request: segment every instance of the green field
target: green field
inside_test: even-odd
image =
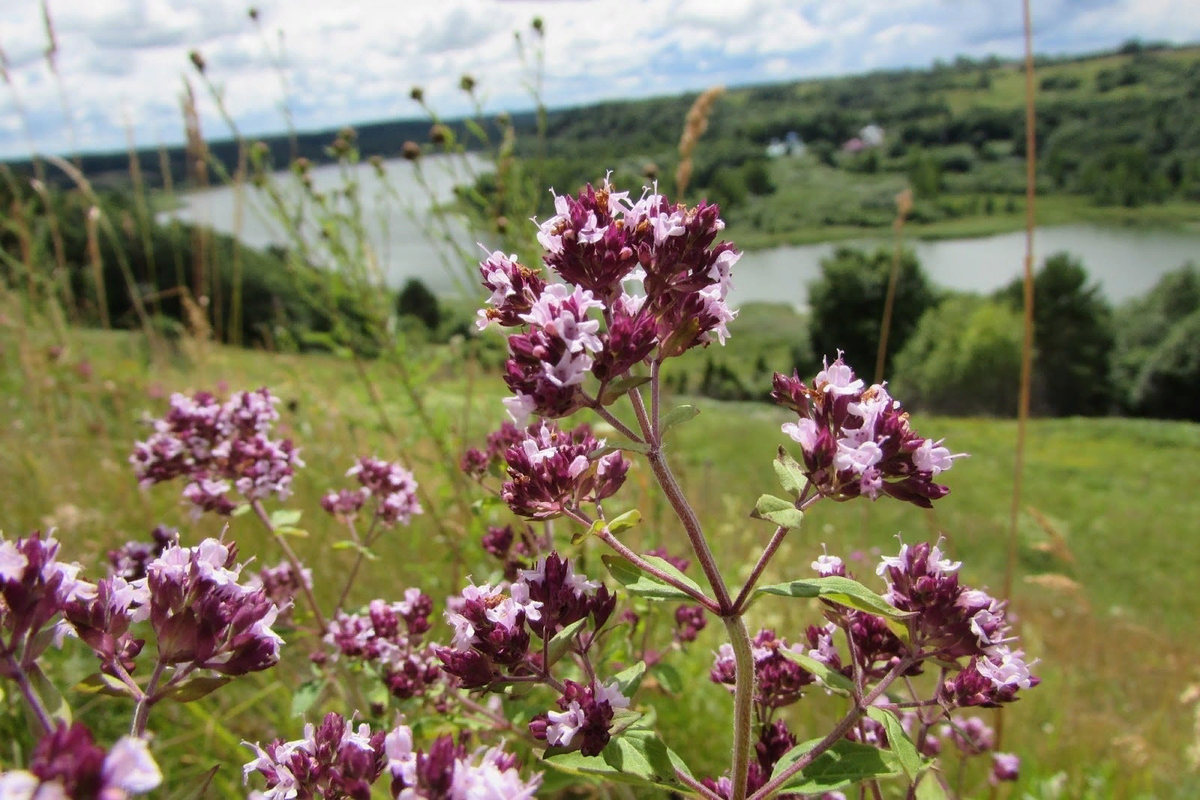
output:
[[[477,542],[459,531],[466,524],[432,446],[416,436],[415,414],[424,412],[449,432],[447,448],[478,442],[501,418],[502,383],[443,347],[408,354],[428,367],[427,388],[415,401],[398,390],[385,366],[366,363],[380,400],[372,402],[353,363],[330,356],[284,356],[183,341],[171,357],[156,360],[139,334],[70,330],[64,338],[15,325],[7,317],[0,334],[5,415],[0,451],[6,536],[55,525],[68,553],[87,563],[161,522],[182,527],[186,541],[221,532],[219,520],[190,521],[173,486],[139,492],[126,461],[142,412],[161,413],[166,391],[267,386],[295,406],[283,416],[308,465],[297,478],[295,502],[311,535],[294,544],[329,593],[352,556],[329,547],[337,533],[317,505],[320,494],[335,485],[358,453],[405,460],[447,509],[439,524],[428,514],[383,540],[353,599],[396,596],[418,584],[437,599],[455,591],[463,574],[485,563]],[[1199,426],[1135,420],[1037,420],[1030,424],[1013,603],[1044,683],[1006,711],[1006,747],[1024,757],[1022,785],[1008,796],[1046,797],[1039,784],[1062,770],[1067,776],[1065,797],[1195,797],[1200,781],[1187,765],[1195,707],[1179,700],[1198,677],[1194,586],[1200,563]],[[1002,590],[1017,426],[1008,420],[918,418],[916,428],[972,455],[947,476],[953,491],[931,514],[890,502],[818,505],[772,565],[767,581],[803,576],[823,543],[835,554],[867,553],[857,572],[869,585],[874,580],[872,548],[895,549],[897,532],[909,541],[944,535],[968,582]],[[694,400],[703,413],[673,435],[670,455],[723,563],[743,566],[771,529],[747,517],[755,497],[776,485],[770,464],[787,414],[769,406]],[[261,738],[275,725],[299,728],[288,716],[289,687],[307,676],[306,653],[294,647],[279,670],[238,682],[201,702],[164,709],[156,724],[161,763],[180,765],[167,781],[178,782],[220,761],[219,795],[240,791],[241,740]],[[685,701],[658,701],[663,737],[702,774],[724,768],[730,696],[707,680],[710,653],[719,641],[710,627],[680,669],[689,682]],[[650,472],[637,462],[613,509],[638,506],[648,521],[627,535],[631,542],[683,551],[683,536],[661,499],[649,494]],[[752,610],[750,623],[795,633],[819,617],[815,609],[763,600]],[[229,530],[244,552],[274,564],[279,554],[249,518],[238,518]],[[796,729],[811,735],[833,712],[832,700],[816,693],[792,710]],[[95,700],[70,696],[101,737],[120,734]],[[63,667],[80,678],[91,666],[71,656]],[[572,551],[565,525],[559,525],[560,547]],[[981,775],[968,775],[966,786],[980,785]],[[595,551],[583,553],[595,571]],[[48,348],[66,344],[56,358]]]

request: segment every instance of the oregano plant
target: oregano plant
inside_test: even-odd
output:
[[[247,743],[246,793],[260,798],[528,798],[579,782],[620,782],[715,800],[800,796],[841,797],[854,786],[875,796],[936,797],[963,793],[938,764],[947,746],[967,757],[991,754],[993,782],[1016,780],[1017,757],[993,752],[995,735],[971,710],[1005,705],[1038,683],[1011,629],[1006,603],[963,583],[941,541],[904,543],[861,577],[828,551],[776,584],[761,581],[785,541],[802,533],[807,513],[818,503],[906,502],[928,509],[949,492],[938,478],[962,456],[917,431],[884,385],[867,386],[838,355],[810,381],[777,373],[772,397],[795,416],[782,426],[774,469],[780,487],[746,502],[747,514],[772,531],[744,581],[728,581],[739,565],[718,563],[709,532],[664,456],[670,431],[696,416],[694,406],[664,407],[661,367],[697,348],[724,344],[736,315],[726,302],[739,251],[717,238],[724,227],[715,205],[675,205],[648,186],[637,199],[605,183],[555,200],[555,215],[537,226],[544,264],[535,269],[497,251],[480,264],[481,282],[491,293],[478,325],[508,328],[506,423],[462,456],[461,470],[480,485],[481,563],[459,592],[442,603],[414,585],[355,608],[348,602],[359,575],[379,559],[372,546],[422,514],[415,475],[401,464],[363,455],[320,501],[329,520],[302,522],[299,511],[270,505],[287,499],[301,459],[291,441],[272,438],[278,398],[265,389],[230,396],[178,395],[130,460],[143,487],[175,482],[194,513],[229,517],[227,535],[186,546],[168,529],[113,552],[107,576],[90,583],[79,566],[58,559],[59,544],[42,533],[0,543],[0,674],[12,681],[35,722],[40,740],[23,766],[0,775],[0,795],[17,798],[119,798],[153,789],[162,777],[153,755],[151,712],[161,702],[194,702],[244,674],[273,668],[284,646],[303,645],[312,678],[293,689],[292,712],[307,719],[298,737]],[[656,707],[688,700],[678,658],[698,658],[696,640],[710,626],[722,633],[708,676],[730,693],[728,768],[701,775],[658,729]],[[130,735],[105,748],[79,723],[68,723],[42,655],[73,637],[96,654],[99,671],[74,689],[132,699]],[[621,496],[634,460],[642,460],[679,524],[680,539],[646,551],[629,534],[643,519]],[[314,592],[313,575],[287,542],[292,535],[324,529],[343,532],[327,546],[354,552],[352,566],[331,591]],[[800,741],[783,712],[816,690],[838,697],[843,709],[819,736]],[[804,630],[751,629],[745,620],[752,604],[797,602],[816,610]],[[263,525],[285,558],[252,574],[231,540],[241,525]],[[565,420],[591,413],[612,432],[605,439],[590,425]]]

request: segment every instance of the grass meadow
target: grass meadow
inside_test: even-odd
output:
[[[0,321],[0,387],[5,404],[0,456],[7,536],[54,525],[68,553],[86,563],[103,559],[107,550],[162,523],[182,528],[186,541],[220,533],[224,521],[208,518],[193,523],[171,485],[140,491],[126,462],[143,414],[160,414],[171,391],[269,386],[287,402],[283,421],[308,465],[298,474],[290,507],[302,509],[306,536],[292,543],[330,593],[352,556],[330,546],[341,535],[317,503],[359,453],[405,460],[442,509],[384,537],[355,590],[354,601],[397,596],[414,584],[438,599],[454,592],[467,572],[483,579],[478,514],[454,500],[462,493],[415,419],[423,414],[447,433],[441,445],[458,453],[501,421],[504,388],[495,371],[478,366],[453,345],[433,346],[405,354],[427,370],[419,398],[396,390],[383,362],[365,364],[367,382],[352,360],[322,355],[292,356],[230,348],[186,338],[165,352],[137,333],[49,329],[25,325],[11,304]],[[1063,419],[1031,421],[1012,593],[1026,643],[1044,683],[1005,711],[1005,747],[1023,758],[1022,780],[1010,797],[1194,797],[1200,788],[1192,752],[1200,645],[1194,637],[1200,513],[1200,426],[1146,421]],[[953,492],[931,513],[897,503],[819,504],[786,543],[763,581],[803,577],[822,546],[842,555],[869,585],[878,550],[895,552],[897,533],[910,541],[945,535],[954,558],[964,560],[964,581],[1000,592],[1005,572],[1016,422],[981,419],[917,418],[916,428],[972,455],[947,476]],[[770,406],[689,398],[703,413],[673,432],[671,459],[709,531],[720,563],[743,564],[770,535],[770,527],[747,516],[757,495],[775,488],[771,463],[787,413]],[[169,787],[222,763],[213,785],[218,797],[238,793],[246,750],[239,743],[300,726],[290,713],[291,691],[309,676],[306,651],[292,646],[279,669],[244,679],[199,702],[163,708],[155,723]],[[701,773],[719,772],[728,757],[729,694],[706,679],[718,632],[709,628],[679,667],[686,690],[672,700],[656,701],[663,738]],[[625,535],[638,543],[683,552],[686,539],[636,459],[631,478],[614,501],[614,511],[637,506],[648,521]],[[756,604],[748,622],[796,632],[820,617],[815,607],[771,597]],[[272,542],[249,517],[230,520],[229,536],[265,564],[279,559]],[[791,710],[796,731],[813,736],[834,711],[833,700],[816,693]],[[87,695],[68,693],[68,700],[103,738],[122,716]],[[77,680],[92,670],[91,656],[65,656],[60,668]],[[983,774],[969,770],[960,778],[966,797],[987,793]],[[584,569],[602,570],[587,542],[583,545]],[[568,529],[559,523],[559,545],[570,551]],[[328,709],[344,709],[341,697],[326,697]]]

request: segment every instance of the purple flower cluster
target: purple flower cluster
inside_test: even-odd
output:
[[[55,538],[36,533],[16,540],[0,540],[0,652],[0,676],[13,677],[5,665],[9,658],[15,658],[24,669],[32,665],[50,643],[50,638],[37,635],[84,586],[78,579],[79,565],[63,563],[57,560],[59,545]]]
[[[903,544],[897,556],[883,558],[876,571],[888,581],[887,600],[897,608],[914,614],[910,626],[913,633],[913,646],[925,655],[945,660],[970,659],[968,665],[942,687],[942,698],[950,705],[991,707],[1013,700],[1017,691],[1037,685],[1038,679],[1031,675],[1022,651],[1009,647],[1014,640],[1006,614],[1006,604],[981,590],[964,587],[959,583],[957,571],[961,564],[945,558],[937,544],[920,543],[915,545]]]
[[[63,604],[62,611],[65,622],[59,627],[62,633],[76,636],[89,646],[100,661],[102,670],[110,675],[133,671],[136,658],[144,647],[144,639],[135,638],[130,630],[131,624],[146,620],[150,612],[150,597],[145,578],[130,582],[118,575],[99,580],[95,586],[81,583],[79,590]]]
[[[423,644],[423,635],[430,629],[429,616],[432,611],[432,599],[415,588],[408,588],[402,601],[391,603],[376,598],[368,605],[366,614],[351,614],[339,613],[329,625],[324,641],[336,649],[336,655],[350,660],[373,664],[379,669],[380,677],[393,695],[400,699],[407,699],[424,694],[440,677],[441,672],[433,646]]]
[[[264,748],[256,744],[245,743],[254,748],[257,757],[242,767],[246,781],[255,771],[266,779],[266,790],[262,795],[269,800],[289,800],[293,798],[323,798],[327,800],[370,800],[372,786],[384,772],[387,761],[384,751],[385,731],[372,732],[369,725],[362,723],[355,729],[352,722],[335,713],[329,713],[319,725],[306,724],[303,739],[291,741],[275,740]]]
[[[145,577],[147,564],[162,554],[167,547],[178,544],[179,539],[178,530],[159,525],[151,533],[151,542],[132,540],[108,554],[110,575],[121,577],[129,581],[135,581]]]
[[[469,754],[464,741],[455,742],[451,735],[443,735],[432,742],[427,751],[415,750],[411,728],[401,725],[387,734],[384,744],[392,796],[398,800],[532,800],[541,784],[541,774],[535,774],[527,781],[522,779],[518,770],[516,757],[497,747],[481,749]]]
[[[56,728],[45,735],[35,747],[28,770],[17,770],[0,773],[0,796],[6,800],[122,800],[128,796],[149,792],[161,783],[162,775],[143,739],[128,736],[121,739],[108,751],[96,744],[89,729],[78,721],[69,725],[60,722]]]
[[[798,422],[784,424],[781,429],[800,445],[804,470],[811,484],[822,496],[841,501],[864,495],[874,500],[883,494],[930,509],[933,501],[946,495],[949,489],[933,480],[963,454],[953,454],[939,443],[919,436],[910,428],[908,415],[882,384],[865,387],[840,357],[817,374],[810,388],[797,377],[775,373],[773,400],[799,414]]]
[[[160,662],[170,665],[189,664],[228,675],[238,675],[269,668],[278,662],[281,639],[271,628],[280,610],[263,589],[239,582],[242,566],[236,563],[236,549],[214,539],[206,539],[194,548],[171,547],[147,566],[146,586],[149,596],[149,621],[156,634]]]
[[[412,473],[398,464],[371,457],[363,457],[346,472],[347,477],[356,476],[361,486],[356,490],[343,489],[337,492],[332,491],[322,498],[321,505],[330,514],[344,518],[354,518],[369,498],[377,498],[376,516],[379,522],[387,526],[393,526],[398,522],[404,525],[410,524],[412,516],[422,514],[423,510],[416,496],[418,485]]]
[[[373,731],[365,722],[355,729],[351,722],[332,712],[318,725],[307,724],[302,739],[285,742],[279,739],[264,747],[252,743],[257,757],[242,768],[247,781],[255,772],[266,779],[265,800],[312,800],[369,800],[373,784],[386,775],[390,781],[390,796],[399,800],[531,800],[542,781],[539,774],[524,782],[519,775],[516,758],[497,747],[468,753],[464,741],[455,742],[449,734],[434,740],[426,752],[415,748],[412,729],[401,724],[389,732]]]
[[[601,684],[597,682],[587,686],[568,680],[564,692],[557,701],[559,711],[550,711],[534,716],[529,725],[529,730],[536,739],[544,741],[551,747],[579,750],[585,756],[597,756],[611,740],[610,729],[616,709],[629,708],[629,699],[623,695],[617,683]]]
[[[289,496],[295,469],[304,466],[290,440],[270,439],[271,428],[280,417],[275,407],[279,399],[263,388],[256,391],[235,393],[226,403],[220,403],[212,394],[201,392],[190,398],[178,393],[172,395],[167,415],[154,422],[154,431],[146,441],[137,442],[130,459],[140,484],[144,487],[181,478],[188,481],[181,496],[192,504],[197,514],[210,511],[223,515],[231,515],[237,504],[228,496],[232,490],[248,501],[261,500],[274,495],[284,500]]]
[[[490,526],[482,539],[482,546],[486,552],[502,562],[505,579],[511,581],[516,580],[520,570],[526,568],[539,549],[539,542],[528,525],[523,525],[518,533],[511,524],[504,526]]]
[[[731,269],[740,256],[730,243],[713,244],[723,225],[717,206],[703,203],[694,208],[672,203],[647,186],[639,200],[631,201],[628,192],[618,192],[606,181],[601,188],[586,187],[577,197],[555,196],[555,215],[538,226],[545,265],[565,283],[549,283],[513,257],[494,252],[479,266],[483,285],[492,292],[488,309],[480,312],[480,326],[527,327],[509,336],[505,380],[515,395],[504,402],[521,426],[532,413],[553,418],[565,416],[588,404],[582,385],[590,373],[604,385],[651,358],[660,360],[729,336],[726,325],[735,315],[726,304]]]
[[[279,621],[290,621],[290,615],[296,597],[313,586],[312,573],[311,569],[302,567],[298,573],[291,563],[285,559],[272,567],[263,567],[249,577],[246,582],[247,587],[253,589],[262,589],[270,600],[280,609]]]
[[[804,688],[816,682],[813,674],[785,656],[782,651],[790,650],[805,655],[806,649],[799,643],[790,645],[783,639],[776,636],[773,630],[763,629],[756,634],[752,641],[752,650],[755,666],[755,689],[754,702],[759,708],[761,718],[767,718],[770,711],[792,704],[801,699]],[[725,685],[732,691],[736,682],[735,665],[735,656],[732,645],[725,643],[719,648],[709,675],[714,682]]]
[[[616,599],[605,586],[574,571],[571,561],[553,553],[537,561],[533,568],[519,571],[519,578],[506,588],[469,584],[458,598],[453,599],[445,615],[454,630],[451,646],[436,650],[446,672],[458,678],[464,688],[488,688],[513,679],[534,679],[547,677],[542,651],[533,651],[530,646],[534,634],[546,644],[566,627],[589,618],[593,632],[578,632],[580,650],[585,650],[613,614]],[[533,735],[557,747],[581,749],[589,755],[600,751],[607,744],[614,710],[629,705],[614,684],[606,685],[595,682],[587,686],[566,681],[558,701],[559,709],[536,716],[531,724]]]
[[[598,502],[612,496],[624,482],[629,465],[618,450],[594,459],[591,454],[603,447],[605,441],[595,439],[587,425],[581,425],[569,432],[562,431],[550,422],[530,427],[519,442],[509,447],[505,454],[508,478],[501,488],[501,496],[515,513],[533,519],[549,519],[560,515],[584,502]]]
[[[526,435],[525,430],[516,426],[511,421],[507,421],[487,436],[485,452],[473,447],[464,452],[460,465],[464,473],[479,480],[497,468],[504,459],[504,455],[510,447],[521,444]]]

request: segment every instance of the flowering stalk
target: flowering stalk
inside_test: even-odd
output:
[[[27,673],[22,667],[18,659],[10,654],[6,659],[6,669],[17,683],[20,690],[29,707],[38,721],[43,734],[49,733],[53,727],[52,720],[40,697],[30,682]]]
[[[130,732],[132,736],[140,738],[145,735],[148,722],[150,708],[157,699],[158,684],[167,664],[160,658],[156,663],[146,687],[138,697]]]
[[[283,535],[277,531],[259,500],[251,500],[250,506],[258,518],[267,529],[280,547],[291,567],[298,576],[304,571],[303,565],[294,550]],[[300,581],[300,588],[320,630],[326,630],[327,624],[311,587],[306,581]]]

